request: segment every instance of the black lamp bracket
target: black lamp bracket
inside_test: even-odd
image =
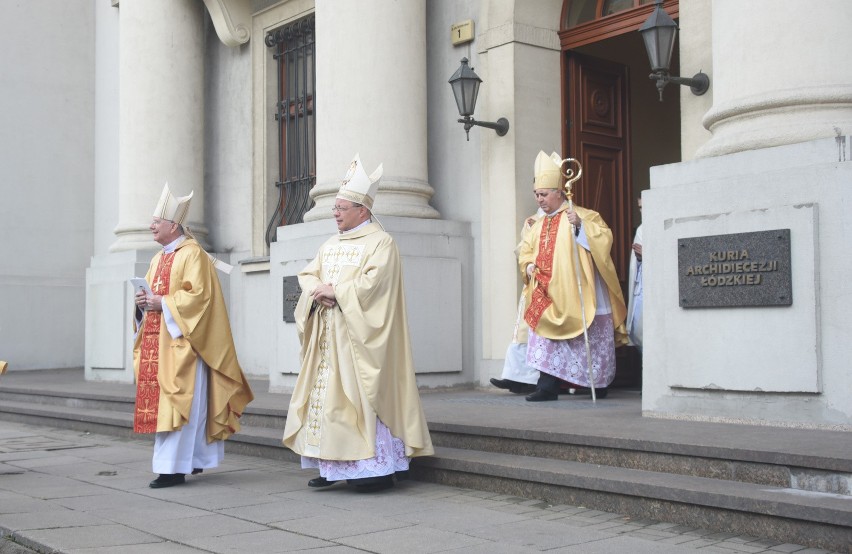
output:
[[[666,71],[660,71],[649,74],[649,78],[656,81],[656,86],[659,92],[659,98],[661,102],[663,101],[662,92],[666,85],[671,82],[680,85],[689,86],[692,93],[698,96],[703,95],[709,88],[710,81],[708,76],[700,71],[691,78],[682,77],[669,75]]]
[[[500,118],[495,122],[476,121],[472,116],[467,116],[456,120],[460,123],[464,123],[464,129],[466,133],[467,139],[469,142],[469,130],[474,126],[479,126],[495,130],[498,136],[504,136],[508,131],[510,126],[509,121],[505,118]]]

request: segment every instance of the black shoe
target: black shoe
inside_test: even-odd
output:
[[[174,474],[160,474],[158,478],[149,483],[149,488],[164,488],[186,483],[185,482],[185,474],[179,473]]]
[[[410,478],[408,469],[403,471],[398,471],[394,474],[397,482],[407,480],[411,479]]]
[[[490,382],[492,385],[501,389],[508,390],[513,393],[518,394],[528,394],[536,390],[536,386],[531,384],[523,383],[508,379],[499,379],[491,378]]]
[[[608,393],[608,388],[604,387],[602,388],[596,388],[595,391],[595,395],[596,399],[602,399],[607,397]],[[589,390],[589,394],[591,397],[591,390]]]
[[[203,473],[203,468],[193,468],[192,472],[190,473],[193,475],[195,475]]]
[[[535,392],[527,396],[526,397],[526,401],[534,402],[547,401],[553,401],[558,400],[558,394],[556,393],[546,391],[538,388]]]
[[[338,481],[331,481],[321,476],[316,478],[309,480],[308,485],[309,487],[316,488],[326,487],[332,485]]]
[[[515,381],[505,379],[501,379],[491,378],[490,383],[494,386],[501,389],[507,390],[511,390],[512,387],[517,384]]]

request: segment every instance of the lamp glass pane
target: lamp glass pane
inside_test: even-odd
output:
[[[460,79],[452,82],[451,81],[451,85],[458,111],[460,115],[463,115],[463,111],[465,110],[465,103],[464,99],[462,83]]]
[[[677,27],[673,26],[666,26],[662,27],[655,27],[642,31],[642,35],[645,45],[652,71],[669,70],[677,31]]]
[[[475,110],[476,100],[477,102],[478,92],[481,81],[478,78],[476,79],[467,80],[465,84],[465,92],[466,104],[465,104],[467,112],[462,115],[468,116],[472,116]]]
[[[478,77],[472,78],[459,78],[451,83],[455,99],[459,113],[462,117],[471,116],[474,112],[480,81]]]

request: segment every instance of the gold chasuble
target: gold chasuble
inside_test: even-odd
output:
[[[553,216],[546,216],[537,221],[524,239],[519,252],[519,266],[526,285],[526,308],[524,319],[537,335],[554,340],[566,340],[583,335],[583,322],[574,253],[575,243],[571,236],[572,228],[564,211],[569,207],[566,201]],[[598,213],[575,205],[574,210],[580,218],[591,252],[578,245],[581,281],[586,324],[590,327],[596,315],[595,268],[607,287],[612,312],[615,346],[627,345],[626,325],[626,308],[616,271],[610,255],[612,244],[612,232]],[[531,278],[527,276],[526,268],[531,262],[538,268]]]
[[[165,254],[161,251],[152,259],[146,277],[155,295],[162,295],[162,301],[168,308],[183,335],[173,340],[167,329],[162,312],[146,311],[134,347],[134,367],[137,383],[137,395],[133,431],[140,433],[177,431],[188,422],[195,387],[196,365],[199,355],[209,367],[207,430],[207,442],[225,439],[240,429],[238,419],[246,406],[254,397],[238,362],[220,284],[211,260],[195,239],[188,238],[179,244],[173,253]]]
[[[300,455],[327,460],[360,460],[375,457],[377,416],[405,446],[405,454],[410,457],[429,455],[434,453],[418,393],[409,339],[400,257],[393,239],[374,222],[351,232],[334,236],[324,243],[317,256],[298,276],[302,292],[294,312],[301,346],[301,369],[291,398],[282,443]],[[319,284],[333,284],[337,304],[330,309],[312,301],[312,293]]]

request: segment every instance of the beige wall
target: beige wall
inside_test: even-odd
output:
[[[0,103],[3,113],[0,129],[0,314],[0,358],[9,362],[10,370],[83,366],[85,270],[93,252],[95,157],[95,3],[85,0],[70,0],[66,2],[2,2],[0,9],[4,29],[0,36],[0,73],[3,83],[0,87]]]

